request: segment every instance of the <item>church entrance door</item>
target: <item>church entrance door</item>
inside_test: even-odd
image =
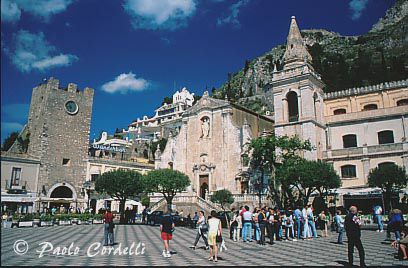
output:
[[[199,193],[201,198],[205,199],[209,189],[208,182],[208,175],[200,175],[199,183],[200,185],[200,189]]]

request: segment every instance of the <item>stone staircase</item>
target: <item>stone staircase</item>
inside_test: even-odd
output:
[[[175,196],[172,203],[176,206],[176,210],[179,211],[183,210],[185,216],[188,214],[194,215],[194,212],[201,210],[205,211],[208,216],[211,210],[222,211],[223,209],[218,205],[214,203],[209,200],[206,200],[196,195],[188,194],[182,194],[184,193]],[[153,204],[150,208],[152,212],[158,210],[163,210],[167,203],[164,197],[158,201]]]

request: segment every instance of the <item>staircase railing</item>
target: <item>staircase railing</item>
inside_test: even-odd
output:
[[[164,204],[162,203],[166,203],[166,201],[164,197],[163,198],[154,204],[150,207],[151,212],[155,211],[156,210],[161,206]]]

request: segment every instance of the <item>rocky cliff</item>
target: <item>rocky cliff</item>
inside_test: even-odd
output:
[[[394,6],[387,10],[385,16],[376,23],[368,33],[360,36],[345,36],[322,29],[305,30],[301,31],[305,43],[313,59],[313,65],[316,71],[321,74],[322,78],[326,85],[324,92],[336,91],[352,87],[356,87],[396,80],[407,79],[408,73],[408,0],[397,0]],[[285,49],[285,45],[279,45],[263,55],[251,61],[247,61],[243,69],[231,76],[229,80],[213,93],[214,97],[223,98],[227,95],[229,99],[242,105],[251,104],[249,108],[259,112],[267,112],[266,104],[262,102],[255,105],[246,98],[255,95],[261,95],[265,86],[272,81],[273,68],[282,69],[282,59]]]

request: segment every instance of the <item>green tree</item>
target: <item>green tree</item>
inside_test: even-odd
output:
[[[405,168],[399,166],[393,163],[388,163],[386,164],[380,165],[374,169],[370,170],[368,177],[368,182],[369,186],[373,187],[377,187],[381,188],[384,196],[385,201],[386,211],[392,209],[391,197],[392,193],[398,192],[402,188],[406,187],[408,182],[408,178],[406,173]]]
[[[151,151],[154,158],[154,155],[157,149],[157,146],[158,144],[161,151],[162,152],[163,152],[165,148],[167,143],[167,139],[165,138],[163,138],[157,141],[153,142],[152,143],[150,146]]]
[[[246,152],[250,157],[250,167],[253,173],[259,170],[260,174],[258,191],[259,197],[259,202],[261,202],[261,196],[264,188],[263,179],[267,173],[270,175],[268,185],[272,195],[274,198],[276,203],[280,206],[282,205],[281,198],[281,194],[279,190],[279,184],[285,181],[275,179],[277,178],[275,173],[277,166],[281,165],[285,166],[299,158],[299,153],[303,151],[310,151],[313,149],[309,140],[302,141],[296,136],[289,137],[287,136],[276,136],[272,135],[268,136],[265,135],[251,140],[248,144],[248,148]],[[279,147],[281,152],[278,156],[276,152]],[[279,161],[282,164],[278,164]]]
[[[339,188],[342,184],[340,178],[332,166],[328,163],[320,160],[316,161],[312,161],[301,158],[296,159],[292,159],[288,161],[284,165],[280,167],[279,174],[280,178],[284,181],[285,186],[289,188],[291,191],[296,190],[298,200],[291,199],[290,206],[293,207],[296,205],[306,205],[308,202],[311,194],[316,191],[320,194],[320,198],[326,196],[330,190]]]
[[[19,132],[11,132],[8,137],[4,140],[2,148],[2,151],[8,151],[11,147],[18,137],[19,136]]]
[[[229,223],[228,218],[225,212],[225,205],[234,203],[234,199],[232,194],[229,190],[225,189],[221,189],[223,190],[218,190],[214,192],[210,199],[212,202],[220,204],[220,205],[224,212],[225,218],[227,222],[227,226],[229,226]]]
[[[144,177],[144,184],[147,191],[152,193],[157,192],[163,194],[168,206],[169,211],[171,211],[172,200],[177,193],[183,191],[190,185],[190,181],[188,176],[181,172],[176,170],[168,169],[158,169],[150,172]]]
[[[232,194],[229,190],[225,189],[221,189],[223,190],[218,190],[213,193],[210,199],[212,202],[220,204],[221,208],[225,211],[225,205],[230,204],[234,203],[234,199]]]
[[[18,141],[21,151],[21,152],[26,153],[28,149],[28,147],[30,140],[30,133],[28,132],[25,136],[25,138],[24,138],[20,136],[17,139],[17,143]]]
[[[173,102],[173,101],[172,97],[166,97],[168,96],[164,97],[163,101],[162,102],[162,107],[165,103],[168,104],[172,104]]]
[[[136,171],[123,169],[120,169],[112,171],[106,172],[97,178],[95,182],[95,190],[100,193],[105,193],[111,196],[111,198],[119,200],[120,214],[120,222],[124,224],[124,213],[125,203],[128,198],[139,195],[140,193],[144,192],[144,185],[142,179],[142,175]]]
[[[147,208],[148,207],[150,206],[150,198],[147,194],[143,194],[141,197],[141,201],[140,201],[143,206]]]

